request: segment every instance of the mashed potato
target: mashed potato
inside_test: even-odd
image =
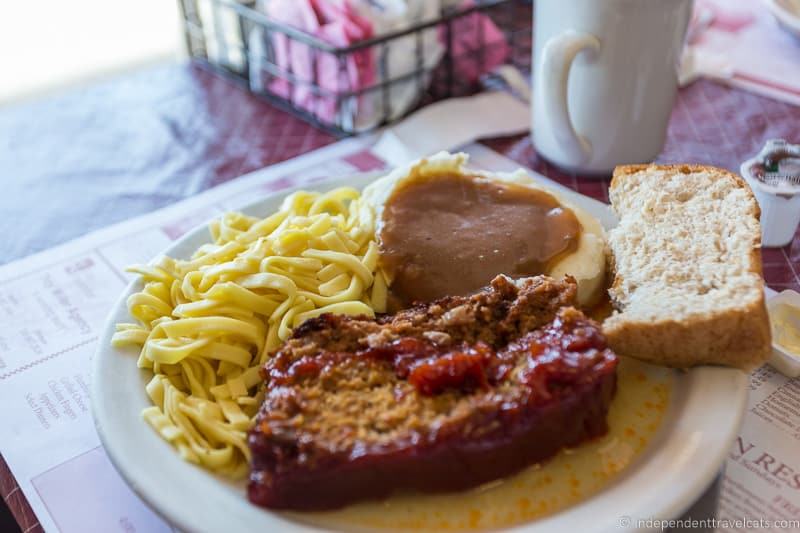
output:
[[[442,152],[428,158],[420,160],[398,169],[367,187],[363,193],[363,200],[374,208],[377,221],[377,233],[379,238],[385,222],[383,214],[387,202],[395,191],[416,181],[422,181],[436,176],[449,175],[458,175],[482,178],[497,183],[513,184],[545,192],[554,197],[561,206],[572,211],[582,227],[577,244],[570,253],[560,257],[543,273],[559,278],[565,275],[572,275],[578,281],[578,303],[586,308],[598,302],[603,292],[606,268],[605,233],[601,224],[597,219],[576,205],[570,202],[556,191],[545,186],[522,170],[511,173],[492,173],[470,169],[466,167],[468,156],[462,153],[452,154]],[[390,280],[392,273],[386,273]]]

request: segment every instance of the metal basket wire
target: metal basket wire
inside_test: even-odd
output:
[[[471,94],[481,89],[479,75],[488,71],[487,57],[497,59],[499,47],[503,47],[504,60],[529,73],[531,61],[531,0],[473,0],[456,9],[444,10],[437,16],[401,29],[359,41],[345,47],[337,47],[316,36],[268,17],[255,0],[179,0],[183,17],[187,50],[192,58],[217,72],[235,80],[255,94],[327,131],[340,135],[349,135],[370,131],[400,118],[414,109],[441,98]],[[503,36],[492,41],[485,34],[484,19],[475,17],[487,17]],[[352,81],[364,72],[374,73],[374,79]],[[336,75],[320,79],[320,71],[330,74],[332,68]],[[407,66],[396,73],[398,61]],[[365,61],[370,63],[371,69],[360,68]],[[286,57],[303,61],[286,61]]]

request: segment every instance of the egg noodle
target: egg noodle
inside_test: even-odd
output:
[[[386,309],[386,281],[377,269],[378,249],[375,239],[375,215],[354,188],[340,188],[327,193],[297,192],[286,198],[278,212],[262,219],[231,211],[209,225],[213,243],[201,246],[188,261],[164,257],[152,264],[131,266],[128,270],[142,275],[143,289],[127,298],[129,312],[139,323],[118,323],[112,341],[113,346],[141,345],[138,366],[154,373],[145,390],[154,405],[143,410],[143,418],[188,461],[233,478],[246,475],[250,453],[245,439],[264,396],[258,369],[302,321],[327,312],[371,316]]]

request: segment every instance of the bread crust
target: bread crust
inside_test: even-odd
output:
[[[748,370],[765,363],[770,351],[770,329],[763,295],[759,300],[739,310],[731,310],[713,315],[706,319],[697,319],[689,321],[664,320],[656,322],[620,321],[610,326],[604,325],[603,330],[612,349],[618,354],[669,367],[684,368],[708,364],[731,366]]]
[[[771,332],[763,290],[758,299],[747,304],[685,320],[666,319],[646,322],[625,317],[618,314],[603,324],[604,332],[612,349],[618,354],[632,357],[665,366],[683,368],[707,364],[726,365],[748,370],[763,364],[771,352]],[[640,164],[619,166],[615,169],[610,187],[611,192],[629,176],[642,171],[694,173],[701,172],[732,178],[738,186],[746,191],[751,199],[749,214],[758,220],[760,212],[756,199],[747,183],[739,176],[725,169],[709,166],[689,164],[673,165]],[[762,277],[763,272],[760,251],[760,232],[754,239],[754,244],[750,252],[750,272]],[[623,278],[614,272],[612,287],[620,287]],[[608,263],[613,266],[617,262],[612,260]]]

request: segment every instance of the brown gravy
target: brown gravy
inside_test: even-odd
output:
[[[445,175],[422,181],[417,181],[398,187],[386,202],[383,214],[383,226],[380,233],[381,265],[390,278],[390,309],[406,307],[416,301],[427,302],[450,295],[467,295],[484,286],[499,273],[520,277],[545,273],[557,260],[576,249],[582,227],[574,213],[560,205],[557,199],[546,192],[518,185],[493,182],[477,177],[457,175]]]

